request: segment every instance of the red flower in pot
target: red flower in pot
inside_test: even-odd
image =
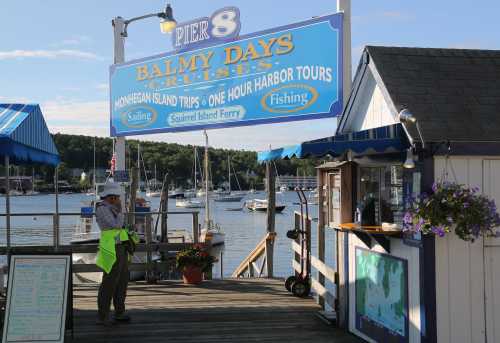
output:
[[[184,283],[189,284],[198,284],[202,282],[204,273],[211,271],[215,259],[206,252],[201,245],[195,245],[177,253],[176,260],[176,266],[182,273]]]

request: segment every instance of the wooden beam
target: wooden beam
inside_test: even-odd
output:
[[[313,267],[317,269],[320,274],[330,281],[336,283],[337,279],[337,274],[335,270],[324,263],[314,256],[311,256],[311,263]]]
[[[267,222],[266,229],[268,233],[275,233],[275,208],[276,204],[275,181],[275,175],[272,167],[270,162],[266,162],[266,169],[267,197],[268,204],[267,211]],[[274,239],[272,240],[266,240],[265,252],[266,252],[267,277],[272,278],[273,276],[273,271]]]
[[[311,278],[311,289],[324,299],[325,303],[332,307],[333,308],[335,308],[335,297],[322,285],[314,278]]]
[[[57,251],[63,253],[96,253],[98,249],[98,244],[83,244],[81,245],[60,245]],[[56,251],[53,246],[16,246],[10,248],[10,252],[17,254],[52,253]],[[167,252],[174,252],[182,250],[193,245],[193,243],[152,243],[150,248],[154,251]],[[144,252],[147,250],[144,242],[137,245],[136,252]],[[0,255],[6,255],[8,250],[5,246],[0,248]]]
[[[326,222],[324,216],[320,214],[323,211],[322,206],[318,206],[318,218],[317,235],[318,257],[319,261],[324,263],[325,259],[325,224]],[[317,171],[319,197],[318,199],[321,205],[324,201],[323,192],[323,188],[324,182],[322,170]],[[318,293],[318,302],[322,308],[325,309],[325,301],[322,296],[322,295]],[[325,279],[321,272],[318,276],[319,285],[320,283],[323,287],[325,284]]]

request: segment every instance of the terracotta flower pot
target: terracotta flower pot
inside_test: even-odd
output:
[[[200,284],[203,280],[203,275],[202,271],[200,267],[192,266],[187,266],[183,269],[182,273],[183,281],[186,284]]]

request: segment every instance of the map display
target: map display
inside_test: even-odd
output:
[[[3,342],[63,342],[64,338],[70,261],[70,256],[18,256],[11,257],[6,313],[3,334]]]
[[[390,342],[408,342],[408,306],[407,261],[402,259],[360,248],[355,249],[355,282],[356,304],[356,328],[363,333],[377,341]]]

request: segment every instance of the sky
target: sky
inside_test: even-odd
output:
[[[58,133],[109,136],[108,76],[113,57],[113,39],[111,21],[116,16],[127,18],[163,10],[166,2],[157,0],[138,1],[130,0],[0,0],[0,103],[20,102],[39,103],[51,132]],[[466,2],[461,0],[352,0],[352,67],[355,72],[364,45],[412,46],[426,47],[500,49],[500,28],[498,21],[500,0],[479,0]],[[242,26],[240,34],[250,33],[308,19],[315,16],[336,12],[336,0],[312,0],[308,1],[288,0],[170,0],[176,20],[180,22],[211,15],[215,10],[227,6],[237,6],[240,10]],[[337,120],[333,118],[298,122],[214,130],[209,130],[210,144],[216,147],[252,150],[259,150],[293,144],[306,140],[334,135]],[[126,44],[126,60],[134,59],[171,51],[171,37],[160,33],[157,17],[130,24]],[[140,139],[202,145],[205,139],[200,131],[184,133],[170,133],[140,136]]]

